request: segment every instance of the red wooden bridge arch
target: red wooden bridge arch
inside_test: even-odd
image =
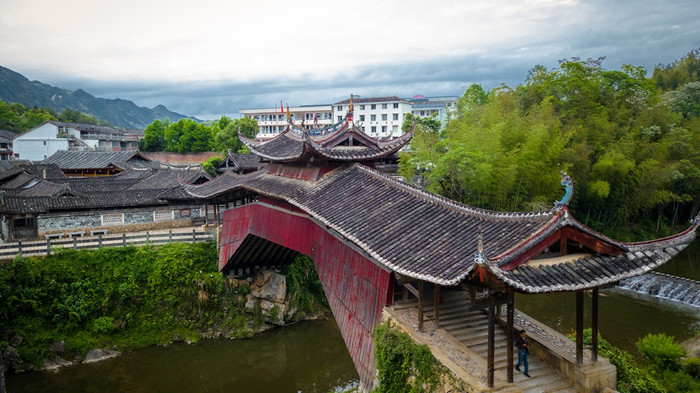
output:
[[[280,247],[312,257],[332,311],[360,377],[363,386],[372,386],[375,374],[372,331],[381,319],[382,309],[391,298],[391,273],[374,262],[360,250],[298,209],[281,201],[262,198],[261,201],[224,211],[222,236],[220,240],[219,269],[223,271],[230,269],[278,264],[282,260],[290,260],[290,254],[280,251]],[[265,241],[250,241],[254,237]]]

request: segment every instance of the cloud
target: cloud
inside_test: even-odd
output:
[[[470,83],[480,83],[487,89],[503,83],[513,86],[523,81],[529,69],[538,64],[554,68],[560,58],[607,56],[604,67],[615,68],[626,63],[653,68],[654,64],[672,62],[700,45],[700,13],[695,0],[681,0],[670,3],[650,0],[612,2],[605,0],[512,0],[495,2],[452,0],[429,3],[413,0],[334,2],[303,0],[293,3],[280,0],[262,0],[242,3],[211,0],[166,2],[129,0],[97,2],[78,0],[42,4],[21,0],[5,0],[0,18],[0,64],[46,83],[73,90],[80,88],[100,97],[129,99],[143,106],[165,105],[171,110],[200,117],[216,117],[246,108],[274,106],[280,99],[293,105],[332,102],[347,98],[350,93],[362,95],[459,95]]]

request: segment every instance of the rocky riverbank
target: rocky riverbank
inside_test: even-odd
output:
[[[248,336],[304,319],[315,319],[325,314],[324,310],[314,313],[299,313],[295,303],[297,295],[293,293],[288,293],[287,280],[284,275],[274,271],[263,269],[248,277],[226,277],[227,294],[235,297],[236,304],[243,304],[247,318],[245,326],[248,332],[242,336]],[[24,358],[19,353],[25,338],[17,334],[10,341],[8,346],[2,353],[2,367],[11,372],[23,372],[37,370],[55,371],[61,367],[82,363],[91,363],[111,358],[121,353],[116,345],[109,348],[95,348],[90,350],[83,356],[75,351],[68,351],[64,340],[55,341],[46,353],[42,365],[38,366]],[[171,343],[178,342],[193,342],[199,339],[228,338],[241,338],[241,329],[215,325],[199,331],[196,337],[184,337],[177,333],[172,335]],[[198,293],[198,302],[207,302],[210,295],[200,289]]]
[[[173,244],[155,249],[150,247],[80,251],[65,250],[46,258],[30,258],[0,263],[0,297],[8,300],[0,305],[0,312],[8,318],[0,320],[0,341],[3,369],[11,373],[39,370],[54,370],[74,364],[96,361],[140,348],[177,342],[195,342],[203,338],[245,338],[270,329],[304,319],[314,319],[327,313],[328,307],[312,262],[304,256],[280,270],[261,270],[244,277],[223,276],[216,271],[216,249],[214,244]]]

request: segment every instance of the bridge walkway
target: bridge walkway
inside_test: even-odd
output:
[[[472,385],[486,375],[485,368],[487,356],[488,324],[488,314],[481,310],[467,311],[469,301],[466,292],[444,292],[443,294],[443,301],[439,309],[439,327],[435,327],[434,320],[425,324],[424,332],[431,336],[443,334],[449,335],[445,342],[454,344],[447,352],[462,348],[464,353],[461,363],[453,354],[448,354],[461,370],[474,375],[469,376]],[[529,357],[529,379],[522,372],[514,371],[514,384],[506,383],[507,363],[507,341],[505,327],[496,323],[495,346],[495,360],[496,382],[495,387],[492,391],[532,393],[576,393],[572,383],[557,370],[532,352]],[[389,308],[400,312],[391,316],[404,315],[418,313],[418,305],[416,299],[400,302]],[[432,301],[427,301],[424,310],[426,318],[434,318]],[[443,350],[440,345],[432,345],[428,342],[433,352]],[[517,363],[517,351],[514,351],[514,363]],[[422,335],[419,331],[411,336]],[[479,391],[489,391],[483,388]]]

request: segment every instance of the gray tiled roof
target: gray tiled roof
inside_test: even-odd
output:
[[[112,165],[118,166],[123,165],[134,165],[138,163],[131,159],[136,157],[138,161],[149,162],[146,158],[142,156],[136,151],[91,152],[75,151],[58,151],[43,161],[42,164],[56,164],[62,169],[68,169],[72,170],[85,169],[106,168]],[[131,161],[129,164],[124,164]]]
[[[467,277],[474,269],[474,256],[481,231],[489,268],[496,277],[524,292],[567,290],[618,280],[664,262],[694,238],[697,224],[681,235],[653,242],[635,243],[621,243],[587,228],[572,218],[566,208],[529,213],[509,213],[490,211],[466,206],[394,179],[360,164],[347,164],[329,172],[317,181],[299,180],[261,172],[245,175],[225,174],[199,186],[186,186],[161,197],[168,199],[213,198],[239,190],[245,190],[288,202],[358,246],[379,263],[400,274],[442,285],[456,285]],[[546,238],[565,227],[573,227],[622,251],[622,256],[594,256],[576,263],[536,268],[522,264],[509,272],[503,266],[519,257]],[[594,269],[596,263],[601,267]]]
[[[265,159],[275,162],[288,162],[305,160],[312,155],[329,161],[351,162],[376,160],[395,153],[408,143],[413,136],[413,129],[399,137],[384,141],[377,140],[367,135],[353,123],[348,123],[331,135],[311,136],[304,132],[296,132],[289,128],[277,136],[267,141],[256,141],[243,137],[238,136],[251,152]],[[354,141],[353,145],[345,144],[350,140]]]

